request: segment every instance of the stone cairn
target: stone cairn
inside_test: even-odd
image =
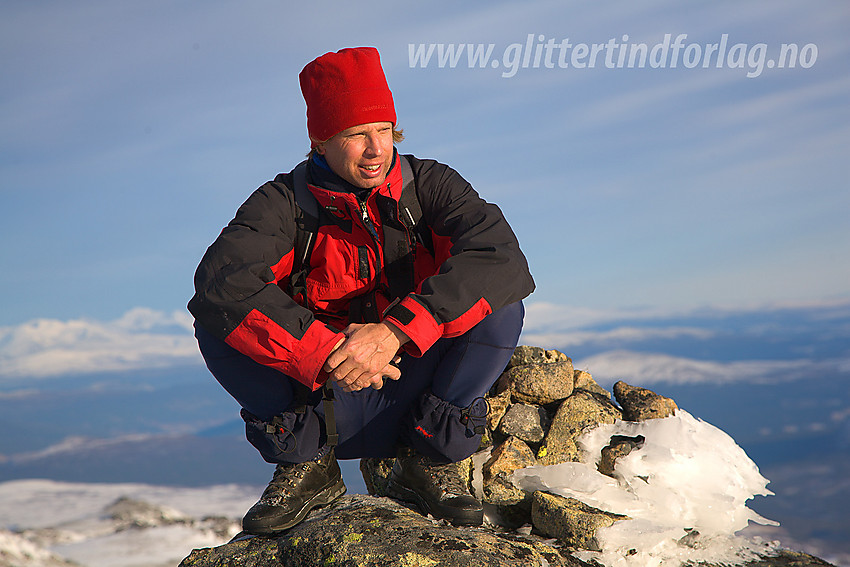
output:
[[[600,424],[612,424],[617,420],[637,421],[671,416],[677,408],[674,401],[646,389],[631,386],[621,381],[614,384],[613,393],[619,406],[612,402],[610,393],[596,383],[588,372],[574,369],[570,357],[558,351],[528,346],[518,346],[507,367],[487,397],[490,408],[487,426],[479,452],[489,449],[490,453],[483,465],[483,485],[473,492],[489,507],[497,512],[504,526],[514,529],[531,525],[536,533],[556,538],[573,549],[599,550],[594,531],[608,526],[626,517],[590,507],[577,500],[539,491],[530,495],[512,484],[511,475],[515,470],[536,465],[551,465],[582,460],[576,439],[584,432]],[[387,480],[394,459],[362,459],[360,467],[370,495],[387,496]],[[613,477],[615,460],[644,444],[643,439],[615,435],[604,449],[597,466],[600,472]],[[457,464],[473,487],[473,457]]]
[[[537,347],[520,346],[487,398],[490,405],[487,430],[478,453],[458,465],[488,509],[497,511],[501,525],[474,529],[454,527],[443,521],[433,521],[389,498],[373,498],[387,495],[387,481],[394,459],[361,459],[361,469],[370,495],[345,495],[332,505],[312,511],[304,521],[286,532],[270,537],[238,537],[223,546],[195,550],[181,562],[180,567],[253,567],[338,565],[428,567],[447,564],[456,567],[525,567],[532,565],[591,567],[599,563],[582,561],[571,553],[576,550],[599,550],[595,531],[626,518],[581,503],[577,500],[539,491],[529,495],[511,484],[513,471],[532,465],[549,465],[582,460],[576,440],[587,429],[621,419],[635,421],[669,416],[677,409],[673,400],[619,381],[613,386],[614,403],[609,392],[597,384],[587,372],[573,369],[572,361],[562,353]],[[783,550],[747,562],[744,567],[790,567],[829,566],[828,562],[806,555]],[[616,459],[643,445],[642,437],[614,436],[602,451],[596,468],[612,477]],[[554,546],[542,538],[555,538],[562,544]],[[472,477],[484,477],[473,484]]]

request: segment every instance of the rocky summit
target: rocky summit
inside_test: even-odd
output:
[[[531,466],[578,462],[583,458],[578,436],[600,425],[624,421],[638,422],[672,416],[678,409],[674,400],[621,381],[613,385],[613,395],[596,383],[588,372],[574,369],[570,358],[561,352],[520,345],[489,395],[488,426],[478,453],[457,464],[475,494],[484,502],[488,520],[482,528],[456,527],[423,515],[387,497],[386,486],[393,459],[363,459],[360,466],[369,494],[345,496],[326,508],[315,510],[300,524],[274,537],[238,537],[224,546],[194,550],[179,567],[374,566],[490,566],[507,567],[600,565],[586,553],[600,550],[596,532],[628,518],[623,515],[590,506],[578,500],[539,490],[526,492],[511,481],[514,471]],[[752,567],[830,565],[817,558],[766,545],[738,563]],[[597,472],[616,478],[617,460],[643,448],[643,436],[613,435],[596,461]],[[678,545],[699,548],[701,535],[695,531],[680,539]],[[699,561],[686,564],[711,566],[711,562]]]

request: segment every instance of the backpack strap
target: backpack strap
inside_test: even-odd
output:
[[[294,242],[295,255],[289,289],[291,295],[295,296],[302,292],[306,300],[306,277],[309,270],[309,262],[316,234],[318,230],[318,222],[319,208],[317,200],[309,190],[307,180],[307,159],[296,166],[292,173],[293,192],[296,205],[296,213],[295,220],[297,229]]]
[[[415,186],[413,172],[409,160],[404,156],[399,154],[402,176],[402,190],[399,202],[399,209],[401,216],[400,220],[408,230],[414,240],[424,245],[422,237],[419,233],[418,226],[422,216],[422,212]]]
[[[327,381],[323,387],[323,395],[322,400],[325,413],[326,439],[326,444],[331,447],[338,445],[339,441],[339,435],[337,431],[334,407],[335,395],[330,383]]]
[[[398,215],[394,222],[384,222],[384,250],[385,262],[384,269],[387,275],[389,296],[393,303],[400,300],[415,288],[414,257],[416,244],[425,245],[423,234],[429,231],[421,231],[422,210],[417,194],[415,181],[411,165],[406,156],[398,154],[402,173],[402,188],[398,202]]]
[[[401,164],[402,168],[403,184],[402,194],[400,200],[400,211],[403,218],[403,222],[408,229],[412,240],[411,244],[417,243],[424,247],[430,254],[434,255],[433,235],[423,220],[423,215],[416,187],[415,180],[410,162],[406,157],[399,154],[402,159]]]
[[[315,235],[318,230],[318,222],[319,208],[318,203],[314,196],[309,190],[307,182],[307,160],[300,162],[293,171],[293,190],[298,210],[296,221],[298,232],[296,236],[296,256],[295,260],[300,268],[308,264]]]

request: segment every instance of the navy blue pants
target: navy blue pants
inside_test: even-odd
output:
[[[400,364],[401,377],[398,381],[386,380],[381,390],[368,388],[355,392],[343,392],[334,384],[334,411],[339,440],[336,450],[338,458],[393,457],[399,446],[406,445],[441,462],[463,460],[477,449],[486,419],[487,405],[483,397],[504,369],[518,341],[524,315],[523,303],[517,302],[494,312],[460,337],[439,339],[420,359],[403,353]],[[326,442],[325,413],[320,391],[309,393],[295,380],[240,353],[196,324],[196,337],[208,368],[222,386],[241,406],[248,439],[268,462],[303,462],[314,457]]]

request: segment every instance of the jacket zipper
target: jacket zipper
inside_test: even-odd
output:
[[[374,240],[376,245],[380,247],[380,241],[376,230],[369,216],[367,206],[365,202],[358,199],[358,203],[360,207],[361,214],[361,218],[365,226]]]
[[[355,197],[357,203],[360,209],[360,214],[362,223],[369,233],[375,243],[375,256],[377,263],[375,274],[381,273],[379,267],[381,254],[380,250],[381,246],[377,231],[369,216],[368,210],[366,202]],[[365,276],[364,279],[370,279],[372,274],[369,268],[368,253],[364,254],[367,250],[363,247],[360,258],[360,275]],[[367,303],[367,307],[371,308],[371,305]]]

